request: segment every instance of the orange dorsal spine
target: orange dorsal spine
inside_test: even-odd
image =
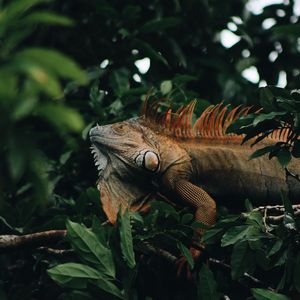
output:
[[[247,116],[252,108],[251,106],[244,106],[240,105],[230,110],[230,105],[226,105],[222,102],[216,105],[211,105],[207,107],[197,119],[193,123],[193,115],[197,100],[194,100],[184,107],[180,107],[177,111],[173,111],[170,107],[164,112],[158,112],[162,100],[156,101],[150,105],[149,103],[149,99],[147,98],[143,106],[142,115],[147,122],[149,126],[166,135],[180,139],[191,139],[195,138],[215,140],[224,140],[239,139],[241,142],[244,136],[231,133],[227,134],[226,131],[228,127],[241,117]],[[277,141],[286,141],[290,131],[289,128],[284,128],[273,131],[267,138]],[[253,112],[256,113],[261,110],[258,110]]]

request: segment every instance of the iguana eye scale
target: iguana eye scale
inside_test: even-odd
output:
[[[146,151],[143,158],[143,164],[144,168],[150,171],[155,172],[158,170],[160,161],[159,162],[159,158],[157,154],[151,151]]]

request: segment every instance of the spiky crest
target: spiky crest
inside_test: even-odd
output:
[[[147,98],[143,106],[142,115],[145,119],[150,127],[165,134],[176,138],[187,139],[195,138],[219,140],[228,140],[237,139],[242,140],[244,136],[230,133],[226,133],[227,128],[240,117],[248,115],[248,114],[252,107],[251,106],[243,107],[240,105],[231,110],[229,109],[230,105],[226,105],[222,102],[216,105],[210,105],[205,109],[197,120],[193,124],[193,115],[196,103],[196,100],[194,100],[184,107],[180,107],[177,111],[173,111],[169,106],[165,112],[158,112],[160,106],[163,100],[158,100],[149,105],[149,99]],[[273,140],[286,140],[289,133],[289,129],[274,130],[268,137]]]

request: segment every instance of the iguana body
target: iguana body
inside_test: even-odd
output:
[[[166,195],[170,199],[194,207],[195,211],[195,219],[209,225],[214,224],[216,216],[216,206],[215,201],[222,201],[234,207],[248,198],[256,204],[279,202],[281,191],[287,191],[293,199],[300,197],[300,187],[298,182],[292,178],[287,178],[285,172],[275,158],[270,160],[266,157],[249,160],[250,154],[255,150],[248,145],[241,145],[242,137],[234,135],[226,135],[225,131],[230,124],[241,115],[246,115],[249,109],[241,109],[237,108],[228,113],[227,108],[220,105],[208,107],[193,125],[192,118],[195,102],[191,102],[187,107],[174,113],[170,109],[162,114],[156,113],[158,105],[146,105],[142,117],[110,125],[98,126],[91,130],[90,137],[93,144],[93,151],[100,174],[98,185],[104,210],[111,222],[115,222],[119,208],[143,209],[150,195],[158,191]],[[267,143],[272,143],[286,138],[287,131],[276,133],[258,146],[262,147]],[[300,174],[300,163],[294,160],[289,167],[292,172]]]

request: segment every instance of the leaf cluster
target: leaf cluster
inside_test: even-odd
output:
[[[257,150],[251,155],[251,159],[267,154],[269,154],[269,159],[276,157],[282,166],[286,167],[289,163],[292,157],[299,158],[300,156],[300,148],[299,137],[300,131],[299,122],[300,100],[300,95],[298,90],[289,90],[272,86],[268,86],[260,89],[260,103],[262,108],[259,112],[253,113],[239,119],[228,128],[228,132],[234,132],[240,134],[244,134],[243,143],[248,142],[253,146],[273,137],[274,141],[268,141],[266,146]]]

